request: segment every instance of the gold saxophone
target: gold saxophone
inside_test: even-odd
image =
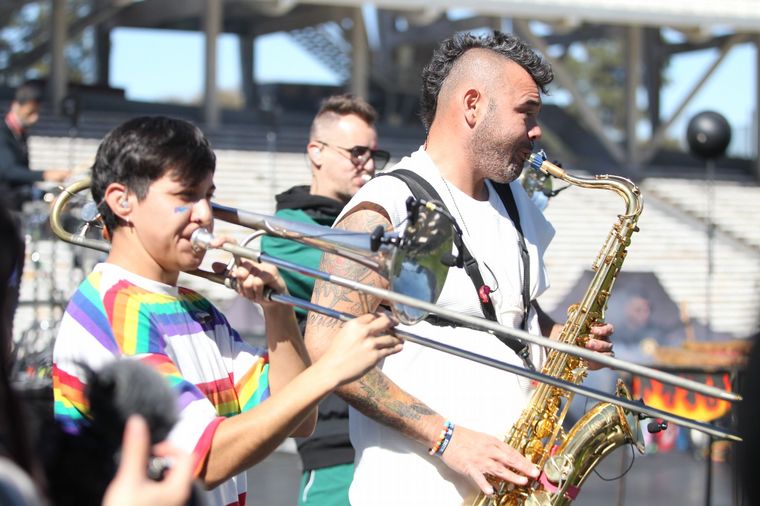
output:
[[[480,493],[470,505],[475,506],[551,506],[571,504],[589,473],[608,453],[625,444],[633,444],[643,452],[637,415],[609,402],[599,403],[583,416],[566,435],[561,427],[573,396],[571,392],[545,384],[540,384],[533,393],[529,403],[505,439],[506,443],[516,449],[541,469],[540,477],[521,487],[495,479],[495,494],[490,496]],[[620,176],[598,175],[592,178],[572,176],[559,167],[545,160],[544,153],[532,154],[528,162],[532,168],[576,186],[614,191],[624,199],[626,206],[625,214],[619,215],[593,265],[594,276],[580,303],[570,306],[567,311],[568,318],[559,338],[561,342],[584,346],[589,337],[591,327],[602,322],[611,290],[626,255],[632,234],[638,230],[637,222],[642,210],[642,199],[639,189],[629,180]],[[583,359],[553,350],[549,354],[541,372],[577,384],[587,376],[588,364]],[[630,399],[630,395],[622,381],[618,380],[617,395]]]

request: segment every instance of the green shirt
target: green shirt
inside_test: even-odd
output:
[[[263,236],[261,243],[262,252],[276,258],[290,261],[309,268],[319,269],[323,252],[318,249],[290,240],[269,236]],[[280,273],[288,288],[291,295],[298,298],[310,301],[315,282],[314,278],[281,268]],[[275,217],[297,222],[331,226],[334,220],[333,218],[324,218],[315,220],[304,211],[296,209],[285,209],[276,212]],[[307,312],[300,308],[294,308],[300,319],[305,317]]]

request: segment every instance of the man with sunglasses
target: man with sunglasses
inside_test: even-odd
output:
[[[377,137],[374,125],[377,115],[373,107],[363,99],[344,94],[329,97],[323,101],[312,123],[306,151],[306,158],[312,174],[311,184],[294,187],[276,196],[277,206],[276,215],[286,220],[331,226],[345,205],[362,186],[379,170],[385,166],[390,157],[388,151],[377,150]],[[317,428],[311,437],[296,441],[304,470],[299,495],[299,505],[337,506],[349,504],[348,491],[353,475],[354,451],[348,436],[348,410],[346,402],[332,394],[320,403]],[[321,251],[292,241],[266,236],[262,240],[262,250],[270,255],[318,269],[322,255]],[[283,270],[281,274],[293,296],[310,300],[314,284],[313,278]],[[305,325],[306,311],[295,309],[302,331]]]

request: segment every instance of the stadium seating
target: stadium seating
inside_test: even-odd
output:
[[[649,177],[640,184],[645,200],[645,209],[639,223],[641,231],[635,235],[623,270],[655,272],[674,301],[686,304],[690,315],[704,323],[706,313],[707,245],[705,218],[705,184],[701,178]],[[745,337],[757,328],[760,303],[760,229],[753,219],[760,214],[760,187],[748,176],[734,176],[714,183],[715,201],[713,219],[717,227],[713,252],[714,270],[712,281],[712,323],[715,330]],[[296,184],[308,184],[310,178],[303,151],[295,148],[297,142],[305,143],[305,127],[282,127],[278,136],[293,146],[292,151],[267,152],[260,139],[247,150],[243,141],[253,135],[236,126],[214,134],[211,139],[228,137],[226,144],[235,148],[217,148],[218,164],[216,176],[217,200],[225,204],[265,214],[274,213],[274,194]],[[583,270],[589,268],[619,212],[623,210],[622,200],[611,192],[572,188],[551,200],[546,213],[558,232],[546,260],[553,287],[540,299],[544,308],[552,310],[575,283]],[[92,161],[99,141],[94,125],[104,132],[129,116],[121,113],[107,113],[97,121],[90,121],[90,137],[61,136],[61,123],[56,129],[49,125],[41,130],[58,132],[58,136],[34,135],[30,141],[33,168],[69,166],[75,168],[75,178],[84,177]],[[393,146],[395,158],[422,142],[420,137],[401,136],[396,138],[386,135],[382,143]],[[205,281],[189,278],[186,282],[220,300],[228,300],[231,293],[222,287],[210,287]],[[74,289],[73,277],[62,272],[58,286],[63,292]],[[242,236],[235,227],[219,222],[217,231]],[[57,267],[65,269],[66,255],[73,255],[62,252]],[[20,317],[29,321],[32,315],[20,311]],[[221,256],[211,254],[210,261]]]

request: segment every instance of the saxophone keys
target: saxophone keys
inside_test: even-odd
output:
[[[540,439],[547,437],[552,434],[555,426],[554,420],[548,418],[544,418],[536,424],[534,435],[535,438]],[[536,442],[535,439],[530,443],[532,444]]]
[[[544,447],[541,441],[536,439],[530,442],[527,446],[525,450],[525,457],[535,464],[539,462],[543,456],[544,451]]]
[[[581,359],[577,357],[572,357],[568,359],[567,364],[567,369],[571,371],[573,371],[579,368],[582,364],[582,359]],[[582,346],[584,345],[579,345]]]

